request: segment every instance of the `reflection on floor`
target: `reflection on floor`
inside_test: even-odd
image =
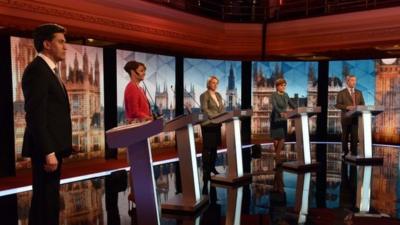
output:
[[[166,225],[179,224],[236,224],[381,224],[400,224],[400,211],[399,207],[400,193],[399,160],[399,147],[381,146],[374,146],[374,154],[384,157],[384,164],[380,166],[356,166],[345,163],[341,160],[340,154],[341,146],[336,144],[312,144],[314,159],[316,151],[327,151],[326,171],[321,169],[316,172],[297,174],[285,171],[278,167],[274,169],[273,152],[270,145],[263,146],[260,155],[248,149],[243,149],[244,170],[253,174],[253,179],[251,184],[238,187],[227,187],[211,185],[209,193],[210,204],[195,215],[172,215],[162,214],[161,223]],[[128,201],[129,190],[126,171],[121,171],[105,177],[62,185],[61,196],[61,212],[60,216],[61,224],[137,224],[136,220],[137,216],[132,203]],[[30,203],[31,192],[23,192],[17,194],[0,197],[0,224],[28,224],[28,215]],[[176,194],[176,163],[166,163],[154,167],[155,179],[158,201],[159,205]],[[287,144],[284,154],[287,159],[291,160],[295,159],[294,144]],[[226,170],[226,154],[219,154],[217,163],[219,172]],[[199,181],[202,187],[201,166],[201,161],[199,157],[198,162],[200,176]]]

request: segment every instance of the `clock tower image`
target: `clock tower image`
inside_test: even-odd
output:
[[[373,133],[373,136],[376,142],[391,143],[400,143],[400,93],[399,89],[400,85],[400,58],[394,58],[392,59],[382,59],[376,60],[376,105],[383,105],[385,108],[384,112],[376,117],[375,123],[376,127]]]

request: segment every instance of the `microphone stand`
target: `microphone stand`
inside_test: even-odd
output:
[[[163,115],[164,114],[160,113],[159,112],[158,106],[155,103],[155,102],[152,97],[144,81],[144,79],[142,82],[144,86],[145,90],[147,93],[150,99],[151,104],[148,105],[153,106],[152,108],[151,106],[152,115],[154,120],[155,120],[163,116]]]

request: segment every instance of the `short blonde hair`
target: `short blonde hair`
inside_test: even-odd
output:
[[[207,88],[209,88],[209,85],[211,81],[215,79],[216,81],[217,79],[217,85],[219,83],[219,79],[214,75],[210,76],[207,80],[207,84],[206,82]]]
[[[275,83],[275,87],[277,87],[283,84],[287,84],[286,80],[282,78],[280,78],[276,80]]]

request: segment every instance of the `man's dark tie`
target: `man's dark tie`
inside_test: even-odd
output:
[[[57,67],[54,68],[54,73],[56,77],[59,82],[59,83],[62,88],[64,92],[65,95],[66,93],[66,91],[62,81],[60,77],[59,72]]]
[[[353,103],[353,106],[356,106],[356,101],[354,88],[352,88],[351,91],[351,95]]]

